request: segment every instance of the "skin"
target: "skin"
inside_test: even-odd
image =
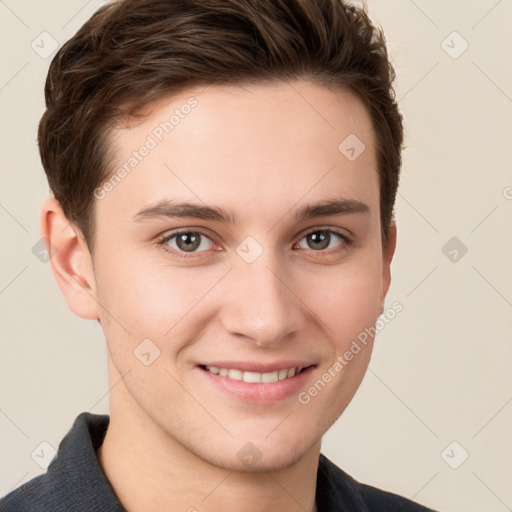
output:
[[[314,511],[317,463],[323,435],[346,408],[364,376],[371,354],[373,339],[306,405],[299,402],[297,392],[271,403],[245,402],[217,388],[197,365],[219,360],[269,362],[300,359],[316,363],[298,392],[309,389],[365,329],[376,324],[390,284],[390,266],[396,243],[396,225],[389,226],[389,243],[382,247],[374,131],[367,110],[354,95],[298,80],[287,84],[194,88],[149,106],[143,119],[113,130],[111,140],[120,167],[158,125],[194,95],[199,104],[103,199],[96,199],[97,247],[91,256],[79,231],[69,224],[56,201],[50,197],[41,209],[41,232],[59,248],[51,260],[53,272],[71,310],[80,317],[100,321],[106,337],[110,388],[110,426],[97,456],[118,497],[129,512],[183,511]],[[155,218],[133,221],[136,212],[165,198],[211,205],[235,211],[239,224],[192,218]],[[293,215],[300,207],[334,198],[362,201],[369,212],[325,216],[297,222]],[[186,252],[175,238],[167,242],[167,253],[157,239],[179,228],[206,232],[195,252]],[[349,134],[356,134],[367,148],[355,161],[349,161],[337,148]],[[353,237],[350,245],[332,232],[327,249],[314,244],[306,232],[331,228]],[[235,250],[247,236],[252,236],[264,252],[250,264]],[[133,353],[143,339],[150,339],[161,352],[147,367]],[[256,466],[245,466],[236,453],[250,441],[262,456]]]

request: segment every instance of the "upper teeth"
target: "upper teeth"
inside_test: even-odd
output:
[[[297,373],[297,368],[293,368],[277,370],[272,372],[262,373],[246,371],[242,371],[237,369],[229,369],[210,366],[206,366],[207,370],[214,374],[227,377],[236,380],[242,380],[249,383],[257,383],[261,382],[266,383],[272,383],[292,377]]]

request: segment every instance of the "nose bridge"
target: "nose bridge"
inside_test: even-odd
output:
[[[302,315],[299,301],[293,292],[293,285],[290,281],[290,274],[271,250],[264,250],[254,261],[250,262],[241,257],[236,262],[228,283],[229,291],[226,295],[226,300],[223,305],[223,318],[224,328],[231,333],[245,336],[258,345],[267,345],[277,342],[284,337],[298,331],[302,324]]]

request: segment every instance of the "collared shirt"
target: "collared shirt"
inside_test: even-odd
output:
[[[97,457],[96,451],[103,442],[110,419],[109,415],[101,415],[83,412],[76,418],[72,427],[60,443],[58,451],[48,467],[47,472],[30,480],[0,499],[0,512],[126,512],[109,481]],[[319,512],[435,512],[400,496],[359,483],[326,458],[323,454],[320,454],[317,476],[316,501]]]

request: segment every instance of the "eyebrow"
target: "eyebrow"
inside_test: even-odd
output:
[[[238,215],[233,210],[225,210],[219,207],[189,202],[179,202],[167,199],[164,199],[156,203],[143,208],[136,213],[132,219],[133,222],[138,222],[155,218],[195,218],[205,220],[211,220],[231,224],[235,224],[239,223]],[[366,204],[358,200],[338,199],[328,200],[317,203],[308,205],[298,210],[295,215],[295,221],[301,221],[326,216],[336,215],[359,214],[370,214],[370,207]]]

